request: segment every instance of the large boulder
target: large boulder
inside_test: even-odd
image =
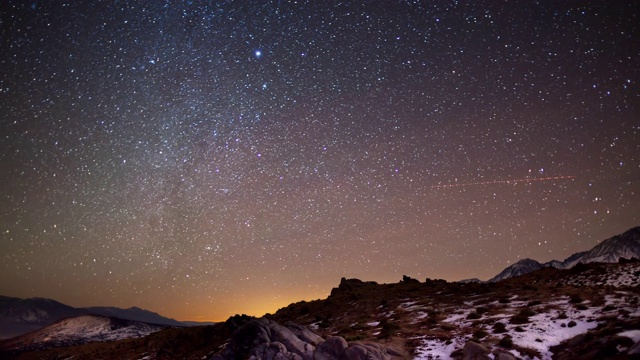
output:
[[[472,341],[468,341],[465,345],[463,351],[463,360],[492,360],[489,356],[490,351],[486,347],[482,345]]]
[[[377,344],[355,342],[347,343],[343,337],[330,337],[326,340],[306,327],[291,323],[283,326],[266,318],[259,318],[251,321],[236,331],[230,341],[222,352],[211,357],[212,360],[235,360],[239,359],[262,360],[392,360],[393,357],[402,358],[401,353]]]
[[[288,351],[298,355],[305,360],[312,360],[315,349],[316,347],[302,340],[292,332],[289,328],[285,327],[265,318],[261,318],[260,321],[271,330],[271,339],[269,340],[282,343]]]
[[[316,351],[314,355],[314,360],[332,360],[341,359],[344,353],[347,349],[348,345],[345,339],[341,337],[336,336],[330,337],[325,341],[319,344]]]
[[[387,353],[385,349],[380,346],[376,344],[370,344],[350,343],[343,356],[341,360],[369,360],[373,359],[386,360],[390,360],[391,356]]]
[[[496,350],[495,352],[494,350],[494,360],[516,360],[516,357],[512,354],[508,352],[500,350]]]
[[[288,321],[285,325],[291,332],[301,340],[314,346],[316,346],[320,343],[324,341],[324,339],[309,329],[305,327]]]

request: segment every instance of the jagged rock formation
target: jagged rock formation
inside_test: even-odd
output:
[[[261,318],[249,322],[235,333],[231,340],[222,352],[213,356],[211,360],[229,360],[242,359],[265,360],[374,360],[391,360],[395,358],[402,358],[401,353],[378,344],[353,342],[349,343],[342,337],[330,337],[325,339],[305,327],[290,323],[284,326],[266,318]]]
[[[357,290],[361,290],[374,287],[378,285],[376,282],[370,281],[365,282],[359,279],[350,279],[342,278],[340,283],[338,287],[332,289],[330,296],[335,296],[341,293],[347,293],[352,292]]]

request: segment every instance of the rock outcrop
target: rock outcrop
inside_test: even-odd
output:
[[[490,360],[489,353],[490,353],[489,349],[482,345],[472,341],[468,341],[465,345],[463,351],[463,360]]]
[[[307,328],[293,323],[288,323],[283,326],[266,318],[261,318],[252,321],[236,331],[231,340],[221,352],[212,356],[211,360],[232,360],[241,359],[264,360],[385,360],[402,359],[401,353],[378,344],[373,344],[356,342],[348,343],[343,337],[330,337],[326,340]]]
[[[378,285],[376,282],[370,281],[364,281],[357,279],[350,279],[342,278],[340,283],[338,287],[332,289],[330,296],[336,296],[340,294],[348,293],[352,293],[356,291],[374,287]]]

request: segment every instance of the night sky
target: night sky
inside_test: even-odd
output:
[[[325,298],[342,277],[397,283],[404,276],[453,280],[477,277],[485,280],[520,259],[559,260],[640,224],[640,1],[257,1],[251,6],[248,1],[15,1],[0,3],[0,295],[51,298],[75,306],[137,306],[182,320],[223,320],[236,313],[262,315],[296,301]]]

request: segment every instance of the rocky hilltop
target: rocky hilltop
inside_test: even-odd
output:
[[[8,347],[8,341],[0,342],[0,358],[5,359],[133,359],[254,360],[292,360],[499,359],[640,359],[640,261],[624,257],[635,257],[635,244],[640,233],[640,228],[634,228],[583,253],[575,254],[566,260],[540,264],[532,260],[515,263],[502,280],[491,282],[468,281],[451,283],[437,279],[420,280],[405,276],[397,283],[387,284],[343,278],[326,299],[297,302],[258,319],[244,315],[231,317],[224,323],[191,328],[167,328],[140,338],[103,342],[31,352]],[[103,326],[102,340],[109,338],[109,329]]]
[[[87,344],[35,352],[0,352],[0,359],[92,359],[96,358],[134,360],[146,359],[281,360],[426,359],[631,359],[640,357],[640,261],[623,261],[614,264],[596,263],[581,264],[569,269],[545,267],[531,273],[493,283],[450,283],[444,280],[428,279],[421,281],[406,276],[398,283],[384,284],[344,278],[327,299],[295,303],[258,319],[247,316],[235,316],[220,324],[189,328],[168,328],[140,338]]]
[[[361,359],[382,360],[401,359],[405,357],[402,353],[395,349],[374,343],[348,342],[341,336],[332,336],[325,339],[306,327],[289,322],[283,326],[274,321],[263,317],[250,322],[236,332],[229,343],[221,353],[211,356],[212,360],[258,359],[263,360],[285,359],[296,360],[357,360]]]

